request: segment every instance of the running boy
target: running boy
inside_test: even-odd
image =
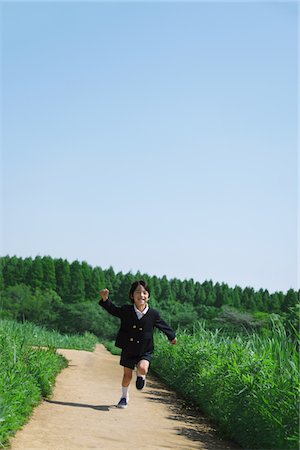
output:
[[[176,344],[176,338],[175,333],[172,329],[160,316],[158,311],[149,307],[148,303],[150,296],[150,288],[144,280],[134,281],[129,292],[129,297],[133,305],[116,306],[108,299],[109,289],[103,289],[100,293],[102,298],[98,303],[111,314],[121,319],[120,328],[117,335],[115,345],[122,349],[120,363],[124,368],[122,383],[122,393],[121,398],[117,406],[120,408],[127,408],[129,397],[128,393],[133,371],[136,365],[137,369],[136,388],[141,391],[146,383],[146,378],[153,355],[154,350],[153,333],[155,327],[164,332],[172,344]]]

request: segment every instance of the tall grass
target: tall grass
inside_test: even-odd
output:
[[[78,336],[62,336],[55,332],[51,332],[29,323],[21,324],[6,320],[0,320],[0,446],[4,446],[8,443],[9,439],[28,419],[33,409],[43,398],[51,395],[57,374],[67,365],[66,359],[56,353],[57,347],[93,350],[98,338],[90,334],[86,334],[82,337]]]
[[[63,335],[54,330],[50,331],[43,327],[27,322],[23,324],[14,321],[6,320],[0,320],[0,335],[8,335],[22,341],[28,345],[53,348],[60,348],[93,351],[98,340],[96,336],[86,331],[83,335],[75,334],[69,335],[65,334]]]
[[[265,337],[254,334],[246,336],[227,337],[217,331],[213,332],[206,331],[200,324],[199,329],[192,335],[178,333],[178,344],[171,347],[162,335],[156,335],[156,353],[152,366],[155,372],[171,386],[199,407],[219,424],[220,428],[243,447],[247,449],[266,449],[279,450],[298,449],[299,435],[298,405],[299,385],[298,356],[296,346],[288,338],[283,327],[279,325],[273,329],[272,337]]]
[[[115,346],[115,342],[114,341],[102,340],[101,341],[101,342],[110,353],[114,355],[121,355],[121,349]]]

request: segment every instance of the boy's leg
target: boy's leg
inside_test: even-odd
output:
[[[146,382],[146,376],[148,372],[150,363],[148,360],[143,359],[139,361],[137,365],[137,372],[136,387],[138,390],[142,390],[145,386]]]
[[[122,382],[122,387],[129,387],[130,383],[132,379],[132,374],[133,370],[131,368],[125,367],[124,366],[124,370]]]
[[[142,376],[146,376],[148,372],[150,363],[148,360],[143,359],[139,361],[137,365],[137,369],[138,375]]]
[[[124,367],[124,369],[122,381],[122,391],[121,398],[117,406],[121,408],[126,408],[129,398],[129,387],[132,377],[132,375],[133,369],[126,367]]]

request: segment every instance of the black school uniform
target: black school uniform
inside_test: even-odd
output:
[[[121,318],[120,328],[117,335],[115,343],[116,347],[123,349],[122,350],[120,365],[133,369],[139,360],[145,359],[151,362],[153,356],[154,348],[153,336],[154,328],[158,328],[167,336],[170,341],[174,339],[176,335],[174,331],[160,316],[159,312],[155,309],[149,308],[141,319],[138,318],[133,305],[125,305],[118,307],[109,300],[100,300],[99,305],[108,311],[111,315]]]

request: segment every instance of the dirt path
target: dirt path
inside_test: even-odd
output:
[[[30,421],[11,441],[11,450],[70,450],[101,449],[105,450],[116,449],[124,450],[139,449],[171,449],[190,450],[194,449],[217,450],[232,450],[238,447],[221,439],[211,425],[201,416],[194,411],[184,408],[182,400],[178,399],[175,393],[165,387],[149,374],[146,388],[142,392],[137,391],[133,382],[130,388],[130,402],[128,408],[124,410],[114,407],[120,396],[120,385],[122,369],[119,365],[119,357],[111,355],[102,345],[98,345],[93,353],[84,351],[66,350],[59,350],[69,361],[69,367],[58,376],[52,398],[43,402],[36,408]]]

